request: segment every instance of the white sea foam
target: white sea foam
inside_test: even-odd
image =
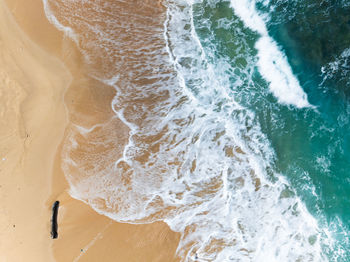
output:
[[[347,73],[349,72],[350,66],[349,68],[350,52],[350,48],[345,48],[342,52],[334,61],[330,62],[324,66],[321,67],[321,71],[324,76],[324,80],[333,78],[337,73],[342,76],[344,77],[348,77]]]
[[[247,27],[254,31],[258,32],[261,36],[255,46],[258,51],[258,65],[260,73],[269,83],[269,87],[274,96],[278,99],[279,102],[284,104],[293,105],[299,108],[310,106],[306,94],[301,87],[296,77],[293,75],[292,70],[285,56],[276,43],[269,35],[262,15],[258,13],[255,7],[255,1],[247,0],[231,0],[231,4],[237,16],[239,16]]]
[[[225,127],[227,133],[224,137],[233,139],[235,144],[241,147],[246,153],[246,157],[240,156],[239,166],[232,162],[222,163],[219,159],[225,158],[220,152],[220,147],[216,148],[217,152],[207,152],[203,155],[210,155],[214,163],[201,163],[203,168],[212,164],[218,169],[223,171],[221,176],[224,182],[221,193],[216,194],[215,198],[206,200],[205,204],[201,205],[199,211],[191,210],[191,214],[166,220],[173,228],[179,231],[184,231],[188,224],[183,222],[186,216],[190,217],[191,223],[198,224],[193,237],[183,241],[182,246],[196,238],[201,239],[197,253],[198,258],[220,261],[236,260],[241,261],[245,259],[253,261],[273,261],[290,260],[299,256],[291,252],[294,248],[299,249],[299,255],[308,257],[308,251],[300,246],[296,248],[295,244],[289,236],[298,236],[302,238],[308,234],[317,234],[317,223],[309,214],[300,201],[296,198],[280,200],[280,195],[283,187],[288,183],[281,178],[279,183],[273,184],[266,179],[266,167],[271,159],[271,152],[255,123],[250,123],[255,125],[253,132],[248,132],[239,120],[233,120],[234,125],[228,122],[230,117],[235,110],[245,111],[244,118],[249,119],[255,117],[252,113],[241,108],[237,109],[231,97],[226,117],[224,112],[220,112],[219,117],[226,122]],[[187,16],[192,12],[186,13],[175,8],[169,12],[169,19],[173,19],[173,27],[168,28],[174,35],[169,40],[173,45],[171,57],[176,57],[173,61],[182,79],[181,83],[186,83],[186,79],[200,78],[205,80],[200,90],[188,84],[183,87],[193,92],[198,104],[214,107],[215,103],[211,103],[205,95],[206,91],[206,84],[211,93],[207,95],[213,98],[219,94],[224,96],[217,99],[223,101],[230,96],[222,85],[227,77],[214,70],[210,64],[206,64],[205,60],[195,65],[200,65],[196,69],[183,67],[178,63],[185,57],[199,57],[205,59],[204,52],[193,29],[188,32],[176,28],[183,28],[182,24],[194,24]],[[220,239],[228,244],[226,248],[217,254],[209,254],[204,250],[210,247],[215,239]],[[249,184],[249,170],[253,170],[264,186],[256,192],[252,180]],[[237,130],[249,133],[253,138],[251,142],[243,141]],[[205,219],[205,226],[201,228],[201,219],[192,214],[193,213],[209,212]],[[292,206],[297,207],[299,213],[296,217],[290,216],[283,209],[288,210]],[[243,246],[232,242],[232,239],[240,239],[242,244],[245,243],[246,253],[237,251]],[[320,247],[316,244],[313,248],[316,262],[320,258]],[[239,179],[241,175],[246,184],[240,189],[234,178]],[[210,224],[223,226],[221,233],[211,228]],[[263,160],[259,156],[260,149],[269,157]],[[276,228],[284,228],[279,236],[274,236]],[[193,40],[183,41],[187,33],[191,34]],[[259,215],[259,208],[270,211]],[[230,174],[229,168],[234,169],[236,174]],[[248,161],[244,164],[240,161]],[[221,214],[222,219],[217,215]],[[209,140],[204,140],[210,144]],[[214,157],[218,155],[218,160]]]
[[[91,147],[105,142],[112,143],[113,136],[91,136],[98,128],[74,128],[66,140],[63,152],[65,161],[62,167],[71,187],[70,195],[89,204],[98,212],[118,221],[132,223],[148,223],[161,220],[166,222],[174,230],[182,233],[182,237],[177,252],[186,261],[323,261],[319,229],[316,221],[308,212],[300,199],[289,193],[291,189],[287,181],[273,170],[274,153],[261,129],[254,113],[238,103],[236,99],[237,93],[231,90],[230,72],[235,70],[224,58],[213,62],[208,59],[209,53],[201,44],[194,26],[192,5],[185,2],[169,1],[167,5],[167,18],[164,24],[163,49],[158,52],[168,54],[167,58],[150,54],[150,59],[132,66],[130,75],[107,77],[103,82],[114,86],[118,91],[113,103],[112,108],[121,121],[130,128],[128,144],[124,147],[122,155],[117,157],[111,152],[92,154],[89,149],[80,148],[75,136],[86,138]],[[147,86],[131,82],[140,70],[147,79],[154,79],[153,71],[148,76],[144,71],[149,67],[167,66],[175,70],[176,74],[160,71],[157,79]],[[163,92],[169,92],[169,98],[154,105],[136,103],[132,100]],[[74,155],[75,148],[84,156],[78,157]],[[130,108],[136,108],[131,115],[125,112]],[[134,39],[143,43],[146,39]]]
[[[78,43],[78,37],[74,31],[71,27],[65,26],[58,21],[56,17],[51,10],[49,4],[48,0],[42,0],[45,14],[50,23],[52,23],[57,29],[61,31],[67,36],[74,40],[77,45]]]

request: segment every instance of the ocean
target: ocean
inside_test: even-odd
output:
[[[88,204],[98,212],[120,222],[140,224],[164,221],[174,231],[182,233],[176,254],[184,261],[350,261],[350,122],[350,0],[165,0],[161,2],[145,0],[43,0],[46,17],[69,38],[73,39],[84,56],[87,74],[95,81],[95,89],[108,84],[116,90],[111,106],[114,116],[94,124],[80,124],[77,120],[68,132],[62,151],[63,162],[62,168],[70,185],[70,194]]]

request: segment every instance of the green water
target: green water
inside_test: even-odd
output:
[[[167,0],[162,2],[165,7],[164,21],[149,15],[148,8],[152,8],[151,1],[42,0],[49,20],[68,35],[75,32],[82,51],[86,56],[87,68],[94,79],[112,86],[118,91],[111,105],[117,117],[130,129],[128,142],[120,159],[119,132],[113,118],[97,128],[76,128],[77,136],[89,139],[89,146],[81,149],[85,157],[77,160],[74,151],[80,150],[72,132],[64,146],[65,160],[62,165],[75,197],[87,203],[98,212],[119,222],[144,223],[163,221],[182,236],[176,253],[185,261],[252,261],[257,262],[350,261],[349,231],[350,227],[350,121],[350,0]],[[103,146],[103,142],[118,153],[91,154],[90,147]],[[71,170],[82,175],[81,180],[70,174]]]
[[[267,24],[269,33],[286,55],[295,75],[298,79],[303,90],[307,93],[309,102],[316,108],[298,109],[292,106],[280,105],[269,91],[267,82],[263,80],[255,66],[257,52],[254,45],[260,35],[247,28],[235,14],[228,1],[206,1],[194,6],[195,23],[196,31],[210,59],[214,63],[220,59],[224,59],[230,63],[234,69],[229,72],[231,76],[231,87],[236,93],[235,99],[255,112],[262,128],[263,133],[267,136],[276,154],[275,169],[287,178],[296,193],[303,201],[312,215],[316,218],[320,226],[329,230],[337,243],[331,246],[324,246],[324,251],[332,261],[350,261],[350,246],[349,239],[350,217],[350,61],[346,55],[342,55],[343,51],[350,47],[350,4],[344,1],[323,1],[309,0],[307,1],[272,1],[268,4],[264,1],[257,2],[256,7],[269,18]],[[334,70],[329,64],[336,61],[340,63]],[[336,259],[336,254],[342,254]]]

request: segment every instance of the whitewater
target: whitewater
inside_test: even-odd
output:
[[[332,250],[336,243],[331,230],[310,212],[284,174],[279,172],[275,165],[276,155],[267,135],[262,130],[255,111],[250,108],[246,96],[259,97],[258,88],[263,88],[261,99],[265,99],[291,110],[301,110],[308,112],[315,110],[293,72],[283,51],[270,35],[266,25],[269,17],[255,9],[256,1],[245,0],[219,1],[165,1],[164,20],[158,28],[148,34],[146,25],[136,19],[133,25],[137,32],[145,32],[153,41],[140,37],[132,40],[135,46],[129,46],[113,34],[112,4],[107,9],[108,1],[103,5],[98,1],[73,1],[43,0],[45,12],[50,22],[74,40],[85,56],[87,63],[92,65],[91,75],[100,82],[114,87],[117,93],[111,105],[115,116],[107,122],[88,127],[76,125],[66,140],[63,149],[64,162],[62,168],[70,185],[70,195],[88,204],[98,212],[116,221],[139,224],[165,221],[173,231],[182,233],[177,253],[185,261],[328,261],[327,250]],[[128,128],[128,141],[122,152],[122,157],[107,156],[108,161],[98,156],[88,156],[83,159],[74,158],[72,152],[78,147],[77,136],[86,137],[101,130],[108,131],[114,118],[120,119]],[[219,18],[217,29],[234,30],[237,35],[244,36],[246,29],[254,35],[254,39],[238,38],[229,39],[236,50],[233,57],[223,55],[215,43],[215,35],[211,33],[212,24],[209,20],[202,19],[208,6],[214,6],[222,1],[238,19]],[[98,23],[90,22],[86,28],[95,38],[88,40],[75,28],[88,23],[81,17],[76,21],[69,17],[68,9],[79,7],[87,2],[95,8],[94,21],[105,22],[105,29]],[[128,54],[135,55],[127,65],[128,72],[122,73],[119,56]],[[91,142],[95,144],[113,143],[112,132],[110,136]],[[93,66],[97,59],[103,59],[107,65],[100,70]],[[149,23],[156,27],[158,22],[149,18]],[[138,55],[145,56],[144,60],[137,60]],[[307,190],[312,191],[313,186],[311,181]],[[75,169],[84,175],[76,176]],[[121,25],[128,33],[126,23]],[[78,9],[76,16],[81,16]]]

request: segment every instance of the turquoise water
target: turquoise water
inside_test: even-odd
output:
[[[350,3],[346,1],[306,0],[167,0],[163,7],[147,1],[88,0],[84,1],[60,0],[43,0],[46,16],[58,28],[74,39],[86,58],[86,69],[95,82],[114,87],[116,92],[111,108],[115,114],[104,122],[94,126],[73,126],[62,150],[63,161],[62,168],[70,185],[72,196],[85,202],[98,212],[122,223],[150,223],[162,220],[182,236],[176,254],[183,261],[299,261],[350,261],[349,229],[350,225],[350,157],[350,81]],[[128,144],[121,146],[115,120],[128,128]],[[106,149],[100,154],[92,153],[101,146]]]
[[[219,57],[225,57],[235,68],[239,68],[235,76],[248,81],[237,90],[238,99],[257,114],[262,130],[267,136],[276,154],[275,166],[279,172],[285,175],[310,212],[315,216],[321,226],[331,228],[336,244],[331,248],[324,246],[330,260],[343,261],[350,261],[350,245],[349,240],[350,218],[350,96],[350,61],[346,54],[342,58],[342,52],[350,47],[350,3],[336,1],[269,1],[255,4],[260,14],[265,16],[269,33],[286,55],[289,63],[303,90],[307,93],[309,102],[316,108],[296,108],[290,105],[279,104],[268,90],[268,85],[254,67],[249,69],[249,60],[254,60],[256,53],[254,46],[259,34],[246,28],[230,7],[230,2],[221,2],[205,1],[194,7],[196,29],[203,44],[214,61]],[[330,69],[329,63],[340,61],[337,69]],[[230,26],[222,26],[222,20],[230,21]],[[340,258],[336,258],[336,254],[341,254]],[[239,69],[245,72],[240,74]]]

